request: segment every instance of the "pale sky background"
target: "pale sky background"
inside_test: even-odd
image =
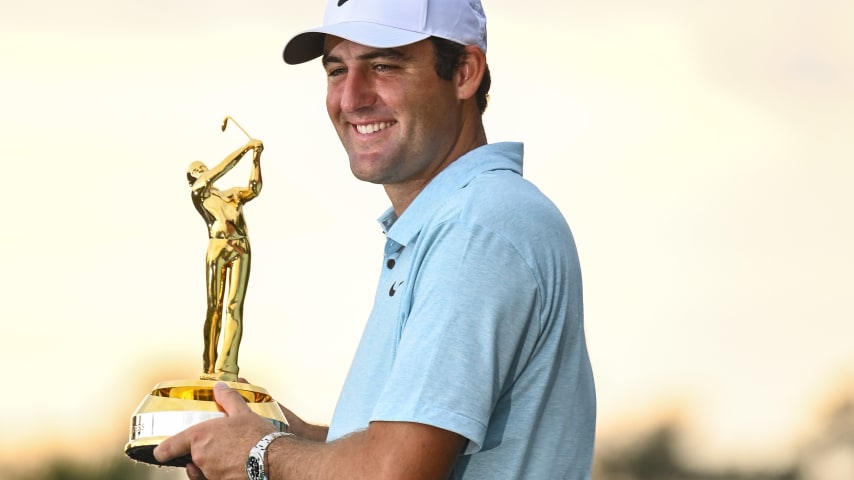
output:
[[[599,436],[604,442],[673,415],[689,426],[688,448],[696,461],[714,465],[785,462],[817,428],[817,417],[832,398],[854,392],[854,219],[854,141],[854,4],[846,0],[668,1],[593,0],[535,1],[484,0],[489,23],[488,57],[494,80],[485,120],[490,141],[517,140],[526,142],[526,174],[562,209],[575,233],[584,273],[586,324],[599,395]],[[6,375],[0,403],[0,465],[56,453],[77,458],[98,458],[123,449],[131,412],[155,382],[196,377],[200,368],[204,303],[205,226],[191,204],[184,172],[192,159],[214,164],[246,140],[237,129],[218,130],[228,114],[264,143],[262,196],[246,206],[254,253],[240,371],[308,420],[327,423],[373,298],[384,239],[374,219],[388,206],[382,188],[355,181],[324,110],[325,78],[318,61],[296,67],[283,64],[280,50],[291,34],[320,23],[324,2],[248,1],[3,1],[0,5],[0,157],[7,212],[0,232],[3,365]],[[246,183],[246,169],[223,180]]]

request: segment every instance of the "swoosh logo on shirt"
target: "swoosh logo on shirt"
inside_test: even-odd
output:
[[[393,282],[390,288],[388,293],[390,297],[395,295],[396,291],[395,287],[396,285],[399,286],[403,284],[403,281],[399,282]]]

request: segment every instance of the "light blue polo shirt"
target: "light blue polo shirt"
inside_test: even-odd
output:
[[[498,143],[481,147],[455,160],[428,184],[398,219],[390,208],[380,219],[387,238],[374,305],[341,393],[329,431],[329,441],[368,427],[370,421],[401,421],[422,423],[453,431],[468,439],[466,450],[457,460],[450,478],[483,479],[589,479],[592,460],[596,405],[594,383],[584,335],[581,274],[574,240],[560,211],[534,186],[522,177],[522,143]]]

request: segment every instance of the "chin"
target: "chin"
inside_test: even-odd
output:
[[[382,156],[375,154],[349,154],[351,172],[357,179],[372,183],[381,183],[386,176],[382,164],[383,161]]]
[[[369,172],[365,172],[351,167],[351,172],[356,179],[369,183],[378,184],[383,184],[383,179],[376,175]]]

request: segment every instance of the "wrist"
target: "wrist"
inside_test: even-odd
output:
[[[293,433],[299,437],[307,440],[319,442],[325,442],[327,437],[328,427],[319,425],[317,425],[302,421],[299,421],[294,423],[290,423],[289,426],[288,431]]]

